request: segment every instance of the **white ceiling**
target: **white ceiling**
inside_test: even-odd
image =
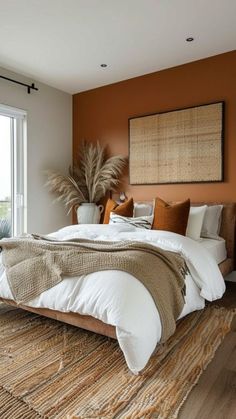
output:
[[[0,0],[0,65],[70,93],[75,93],[192,61],[236,49],[236,0]],[[192,36],[196,39],[191,43],[184,42],[187,36]],[[100,63],[107,63],[108,67],[104,69],[100,67]]]

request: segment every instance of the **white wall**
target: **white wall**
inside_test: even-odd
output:
[[[53,197],[44,186],[46,179],[44,170],[52,168],[66,173],[71,162],[72,158],[72,96],[66,93],[15,73],[10,72],[0,67],[0,74],[4,76],[14,78],[20,81],[30,83],[35,82],[38,92],[32,90],[30,95],[25,87],[0,79],[0,103],[22,109],[27,111],[27,195],[27,218],[28,232],[47,233],[66,225],[71,224],[71,216],[66,216],[66,211],[61,203],[53,203]]]

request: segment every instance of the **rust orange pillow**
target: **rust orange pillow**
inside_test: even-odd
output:
[[[186,233],[187,226],[190,207],[190,199],[179,203],[173,204],[169,204],[159,198],[156,198],[155,201],[154,215],[154,219],[152,229],[170,231],[178,234],[185,235]]]
[[[110,214],[112,212],[118,215],[124,216],[127,217],[133,217],[134,205],[133,198],[130,198],[129,200],[124,203],[119,205],[118,203],[111,199],[108,199],[105,209],[104,219],[103,220],[103,224],[109,224]]]

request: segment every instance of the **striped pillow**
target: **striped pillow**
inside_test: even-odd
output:
[[[142,229],[151,229],[152,227],[153,219],[153,215],[149,216],[135,217],[128,217],[120,216],[112,212],[111,211],[110,216],[109,224],[129,224],[135,227]]]
[[[130,198],[129,200],[119,205],[117,202],[112,199],[108,199],[108,200],[105,207],[105,211],[104,215],[103,224],[109,224],[110,214],[112,212],[117,213],[115,214],[127,217],[132,217],[133,215],[134,207],[133,198]]]

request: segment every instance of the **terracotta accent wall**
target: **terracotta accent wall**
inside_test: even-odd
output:
[[[135,78],[77,94],[73,96],[74,156],[78,149],[81,139],[96,141],[98,139],[104,144],[108,144],[110,153],[128,155],[128,118],[135,116],[187,107],[224,100],[225,104],[225,142],[224,149],[225,181],[221,183],[191,184],[139,186],[130,186],[127,176],[124,188],[128,196],[132,196],[137,200],[148,200],[153,198],[157,195],[167,200],[180,200],[189,198],[195,201],[236,201],[236,51],[219,55],[180,66]]]

